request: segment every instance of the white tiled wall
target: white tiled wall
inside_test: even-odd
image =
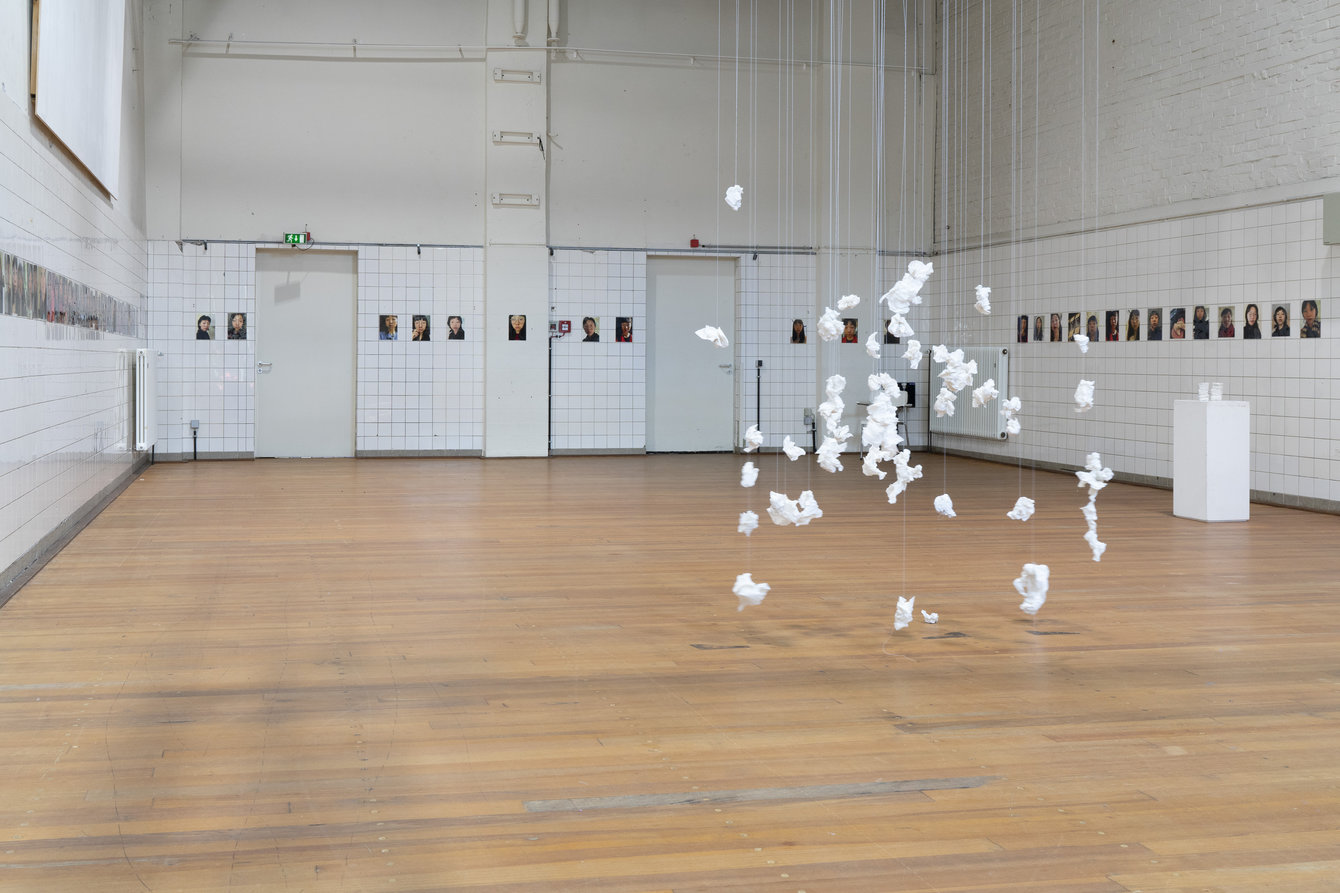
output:
[[[763,254],[740,256],[737,266],[736,366],[738,390],[737,413],[741,433],[755,423],[765,435],[764,449],[779,449],[787,435],[808,450],[812,437],[804,422],[804,410],[816,408],[821,398],[816,383],[816,352],[819,339],[816,332],[815,257],[807,254]],[[793,345],[790,338],[795,319],[804,321],[807,342]],[[757,360],[763,360],[762,377],[758,378]]]
[[[1023,436],[1004,444],[965,438],[937,438],[937,444],[989,454],[1082,467],[1084,453],[1097,450],[1115,472],[1172,481],[1172,401],[1194,398],[1198,381],[1222,381],[1225,397],[1251,403],[1252,489],[1287,503],[1301,497],[1340,501],[1340,263],[1336,248],[1321,244],[1321,201],[1306,200],[1138,225],[938,257],[928,289],[942,339],[948,344],[1009,344],[1013,390],[1023,401]],[[1140,308],[1145,321],[1149,308],[1195,307],[1235,307],[1236,338],[1195,340],[1166,340],[1093,344],[1084,356],[1073,343],[1032,343],[1015,345],[1016,316],[1114,309]],[[1289,338],[1242,339],[1242,314],[1247,303],[1289,305],[1292,325]],[[1300,339],[1300,302],[1319,299],[1322,338]],[[1080,378],[1095,380],[1096,406],[1090,413],[1074,413],[1073,393]],[[992,316],[982,318],[972,309],[974,285],[992,285]]]
[[[430,248],[338,245],[329,248],[358,251],[358,290],[356,444],[359,454],[479,452],[482,448],[482,250],[475,248]],[[249,456],[255,452],[254,337],[265,322],[255,312],[255,246],[250,244],[153,242],[150,248],[150,345],[160,352],[160,455],[187,456],[192,452],[190,420],[200,419],[202,433],[194,447],[204,455]],[[194,326],[199,313],[209,313],[222,330],[228,313],[247,312],[248,340],[195,341]],[[378,339],[378,316],[394,312],[402,320],[400,341]],[[430,342],[422,343],[408,339],[414,314],[430,316]],[[447,340],[447,316],[461,315],[466,336],[464,341]]]
[[[550,263],[550,321],[571,320],[572,333],[551,340],[552,358],[551,420],[551,449],[556,451],[579,450],[641,450],[646,448],[646,253],[639,251],[601,251],[555,250]],[[633,343],[615,342],[615,318],[633,317]],[[586,315],[599,319],[600,342],[584,343],[580,324]]]

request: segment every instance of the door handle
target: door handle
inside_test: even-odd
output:
[[[726,370],[730,370],[733,368],[733,364],[729,363],[724,364],[719,364],[719,368]]]
[[[269,373],[273,364],[272,362],[261,362],[257,361],[257,371],[260,373]]]

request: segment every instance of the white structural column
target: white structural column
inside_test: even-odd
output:
[[[540,33],[539,47],[489,50],[485,61],[486,131],[485,296],[485,325],[484,455],[491,457],[548,455],[548,373],[549,261],[547,243],[547,165],[548,69],[543,37],[545,25],[544,5],[539,4],[538,31],[528,15],[517,29],[517,4],[511,0],[490,0],[489,44],[496,47],[516,43],[518,29]],[[509,317],[525,315],[525,341],[509,339]]]

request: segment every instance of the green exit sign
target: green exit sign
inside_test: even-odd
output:
[[[309,234],[305,232],[300,232],[296,233],[285,233],[285,243],[291,245],[307,244],[309,238]]]

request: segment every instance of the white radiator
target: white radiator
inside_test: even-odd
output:
[[[134,437],[136,451],[147,451],[155,446],[157,429],[156,394],[157,373],[155,352],[144,348],[137,348],[133,375],[134,425]]]
[[[978,372],[974,377],[972,386],[958,393],[953,416],[939,417],[933,409],[934,400],[942,385],[938,376],[944,365],[932,362],[930,372],[930,390],[924,402],[930,413],[930,431],[934,434],[966,436],[1002,440],[1006,439],[1005,420],[1000,413],[1000,401],[1011,396],[1009,389],[1008,363],[1009,349],[1005,347],[963,347],[964,362],[976,360]],[[1000,395],[980,409],[972,406],[972,389],[982,386],[989,379],[993,379]]]

